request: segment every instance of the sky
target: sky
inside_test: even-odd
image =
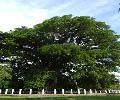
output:
[[[120,13],[118,10],[120,6],[119,3],[120,1],[118,0],[0,0],[0,31],[4,31],[3,32],[12,30],[15,28],[21,27],[22,26],[33,27],[33,25],[35,25],[39,23],[42,23],[44,20],[49,19],[55,16],[59,16],[72,14],[74,16],[89,16],[93,17],[98,21],[103,21],[110,25],[112,30],[113,30],[117,33],[120,34]]]

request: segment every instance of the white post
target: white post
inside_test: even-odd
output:
[[[107,93],[107,90],[105,90],[105,93]]]
[[[95,90],[95,94],[97,94],[96,88]]]
[[[118,90],[118,93],[120,93],[120,90]]]
[[[118,94],[118,89],[117,92]]]
[[[5,91],[5,94],[7,94],[8,90],[7,88]]]
[[[56,89],[54,89],[54,94],[56,94]]]
[[[12,94],[14,94],[14,89],[12,89]]]
[[[109,93],[111,93],[109,89],[108,92]]]
[[[89,93],[92,94],[92,90],[90,89]]]
[[[64,89],[62,89],[62,94],[64,94]]]
[[[73,89],[71,89],[71,94],[73,94]]]
[[[101,90],[100,93],[102,93]]]
[[[42,95],[46,94],[45,93],[43,88],[42,91]]]
[[[117,93],[120,93],[118,91],[117,89]]]
[[[22,90],[23,89],[19,89],[19,94],[21,94]]]
[[[80,89],[78,89],[78,94],[80,94]]]
[[[31,96],[32,93],[32,89],[30,89],[29,93]]]
[[[1,95],[2,91],[0,88],[0,93]]]
[[[84,93],[86,96],[86,89],[84,89]]]

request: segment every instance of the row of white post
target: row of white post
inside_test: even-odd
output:
[[[106,89],[104,93],[120,93],[120,90],[109,90],[107,91]],[[93,92],[91,88],[88,93],[89,94],[93,94]],[[42,95],[46,94],[45,93],[45,90],[43,88],[42,90]],[[87,93],[86,89],[83,89],[83,93],[86,94],[87,94]],[[77,91],[78,94],[81,94],[81,92],[79,88]],[[19,89],[19,94],[22,94],[22,89]],[[55,88],[54,90],[54,94],[57,94],[57,90]],[[65,94],[65,90],[63,88],[62,90],[62,94]],[[30,89],[29,93],[31,96],[32,92],[32,89]],[[5,92],[5,94],[8,94],[8,89],[6,89]],[[73,94],[73,89],[71,89],[70,92],[70,94]],[[14,90],[13,88],[11,94],[14,94],[15,91]],[[96,90],[96,88],[94,93],[97,94],[98,92]],[[1,95],[2,91],[0,88],[0,93]],[[98,93],[103,93],[101,91]]]
[[[22,94],[22,89],[19,89],[19,94]],[[43,88],[42,90],[42,94],[45,94],[45,90]],[[8,94],[8,89],[6,89],[5,92],[5,94]],[[13,88],[11,94],[14,94],[15,91],[14,90]],[[55,88],[54,90],[54,94],[57,94],[57,92]],[[65,94],[65,92],[63,88],[62,90],[62,94]],[[30,89],[29,94],[32,94],[32,89]],[[71,89],[70,93],[73,94],[73,90]],[[80,89],[78,89],[78,94],[80,94]],[[86,89],[84,89],[84,94],[86,94]],[[0,88],[0,93],[1,95],[2,91]],[[90,88],[90,93],[91,95],[92,91]]]

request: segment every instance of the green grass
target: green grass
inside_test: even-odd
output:
[[[22,97],[18,96],[0,96],[0,100],[120,100],[120,96],[75,96],[77,97],[73,96],[69,96],[55,97],[36,97],[32,98],[30,97],[26,97],[20,96]]]

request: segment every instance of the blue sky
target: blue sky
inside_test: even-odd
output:
[[[104,21],[109,25],[110,25],[112,29],[116,32],[120,34],[120,12],[118,12],[119,7],[119,0],[0,0],[0,30],[3,31],[7,31],[12,30],[15,28],[23,26],[31,27],[36,24],[43,22],[46,19],[48,19],[54,16],[60,16],[64,15],[71,14],[75,16],[90,16],[96,18],[97,21]]]

